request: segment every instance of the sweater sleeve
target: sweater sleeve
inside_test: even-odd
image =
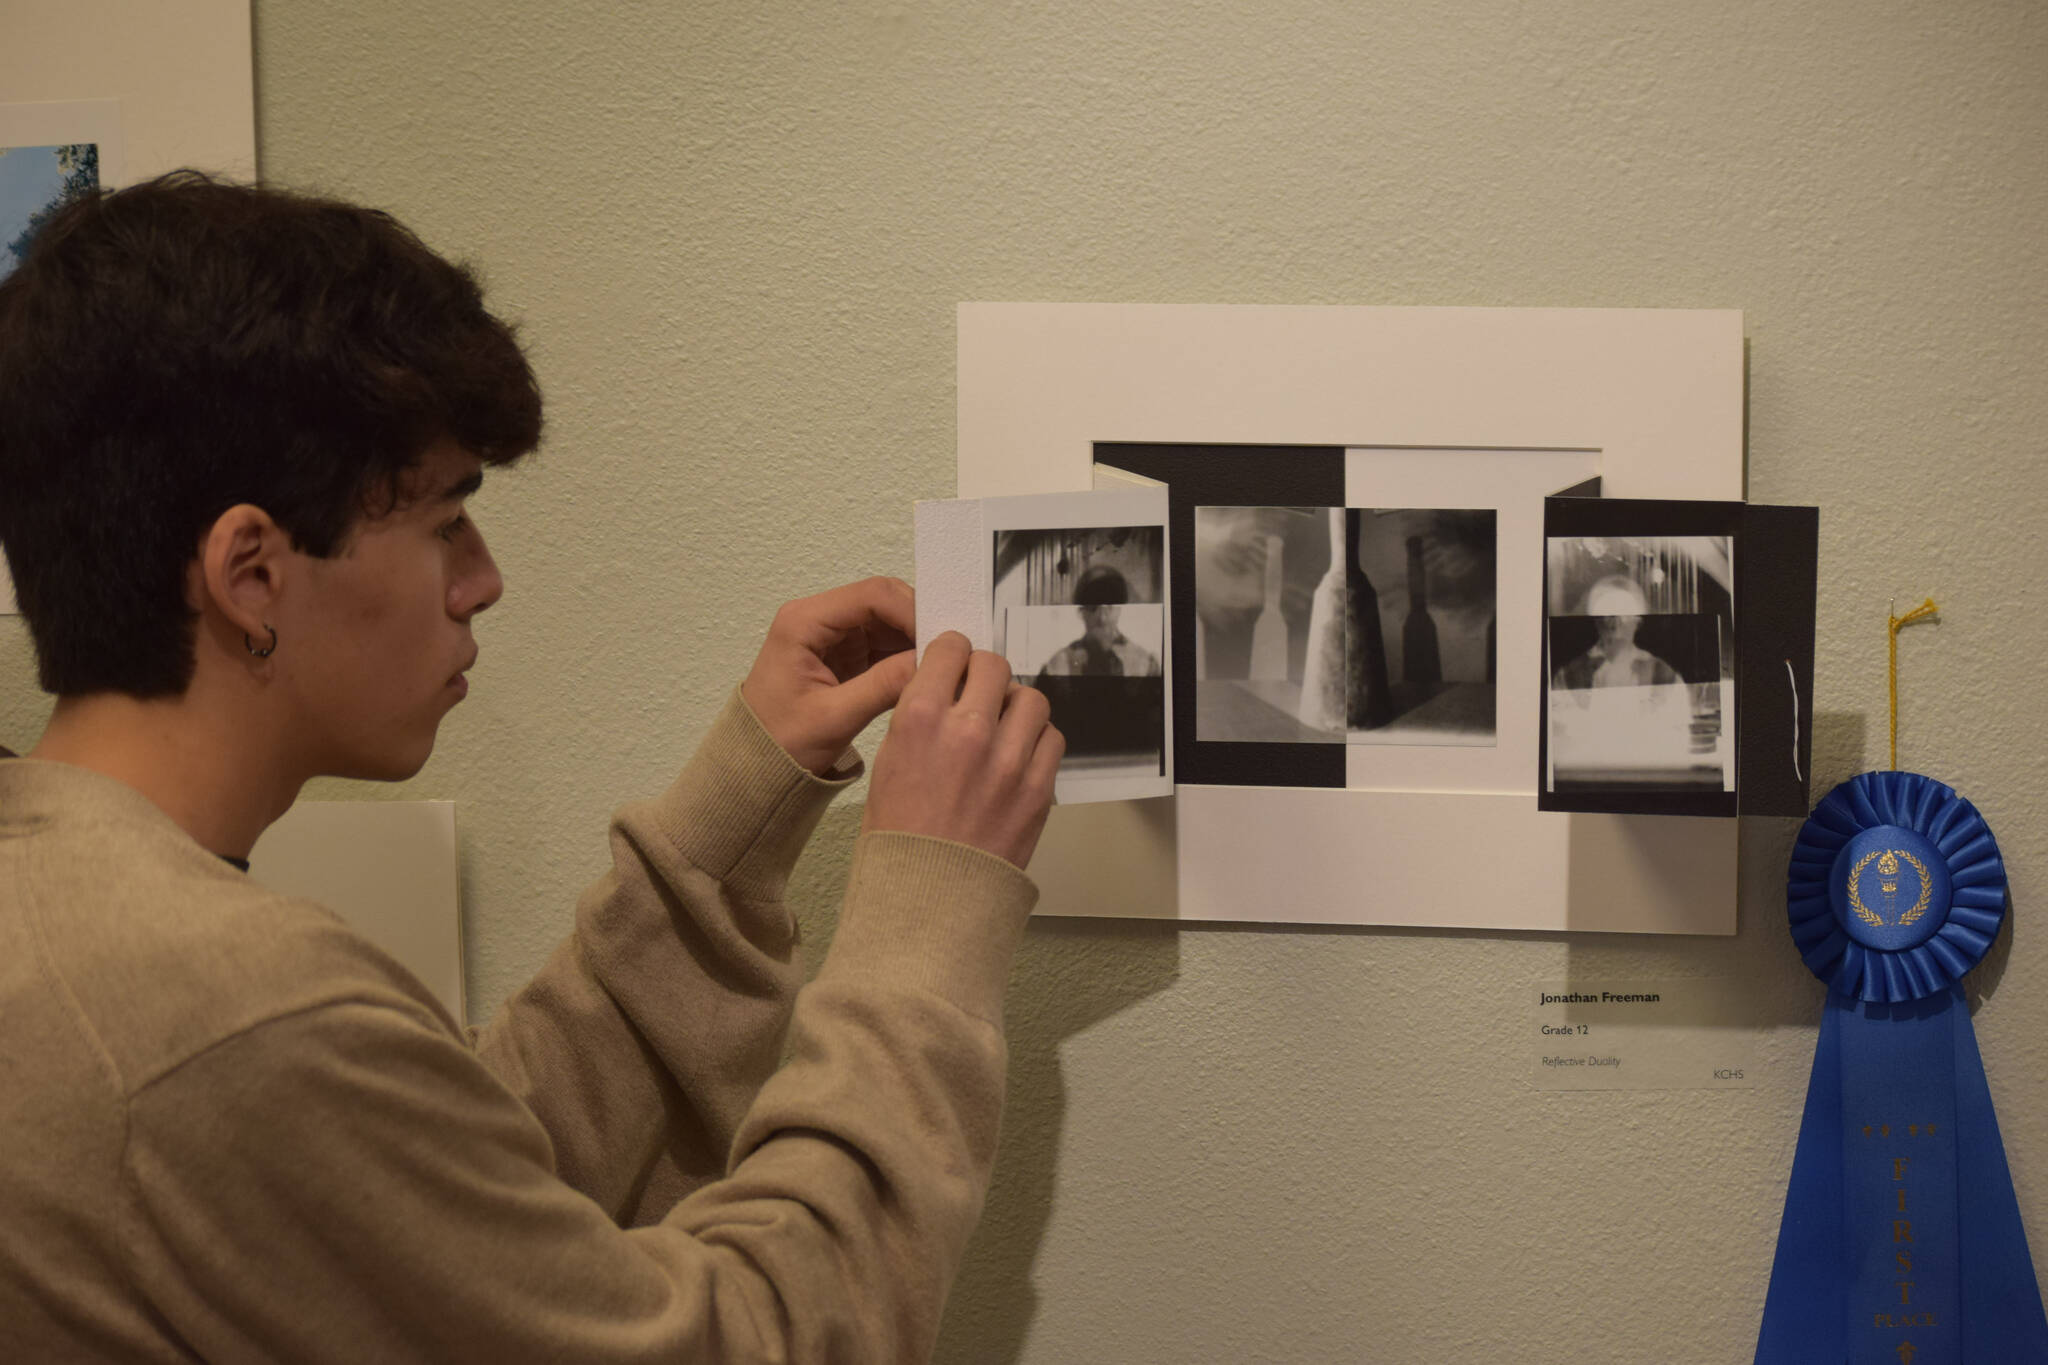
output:
[[[907,835],[863,836],[838,937],[819,976],[796,1000],[790,1060],[739,1115],[729,1174],[703,1185],[654,1225],[622,1231],[604,1206],[558,1179],[552,1132],[417,1001],[374,987],[240,1031],[150,1082],[128,1099],[127,1179],[135,1276],[176,1334],[208,1360],[259,1361],[895,1362],[927,1358],[945,1292],[985,1190],[999,1116],[1004,1051],[997,1021],[1003,977],[1034,893],[1021,872],[979,851]]]
[[[693,1187],[720,1173],[741,1116],[778,1062],[794,996],[803,979],[793,920],[782,899],[788,872],[832,797],[852,779],[820,780],[787,757],[736,692],[689,764],[663,796],[621,808],[610,829],[612,868],[580,899],[574,929],[532,981],[508,1001],[477,1038],[478,1057],[536,1114],[550,1138],[559,1175],[624,1223],[652,1221]]]

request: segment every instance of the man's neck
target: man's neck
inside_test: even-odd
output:
[[[266,766],[263,756],[268,748],[253,735],[246,716],[233,720],[225,709],[204,707],[192,697],[140,700],[117,693],[61,698],[42,737],[27,757],[79,766],[123,782],[144,795],[208,851],[243,860],[262,832],[295,801],[304,778]]]

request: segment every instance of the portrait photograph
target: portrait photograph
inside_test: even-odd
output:
[[[1546,541],[1545,702],[1547,733],[1547,790],[1653,794],[1733,793],[1735,781],[1735,649],[1733,537],[1727,535],[1551,536]]]
[[[1008,660],[1015,680],[1045,693],[1067,746],[1062,772],[1102,777],[1162,774],[1166,755],[1166,630],[1164,529],[1155,525],[996,530],[991,534],[993,560],[991,614],[996,650]]]

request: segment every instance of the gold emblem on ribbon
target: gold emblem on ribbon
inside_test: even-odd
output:
[[[1867,853],[1855,864],[1848,879],[1848,896],[1851,909],[1860,919],[1873,927],[1908,927],[1926,913],[1931,898],[1932,880],[1925,865],[1910,852],[1900,849],[1886,849]],[[1888,920],[1885,914],[1896,911],[1901,858],[1913,869],[1919,880],[1919,895],[1910,908]],[[1873,862],[1877,862],[1884,913],[1867,905],[1860,894],[1862,873]]]

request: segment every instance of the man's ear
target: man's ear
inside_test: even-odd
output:
[[[291,539],[264,510],[250,504],[238,504],[223,512],[203,535],[188,583],[195,611],[217,613],[231,629],[261,641],[275,616],[275,605],[282,590]]]

